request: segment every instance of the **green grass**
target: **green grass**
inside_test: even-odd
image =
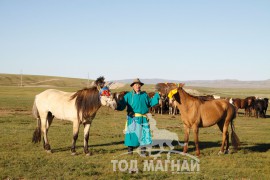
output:
[[[49,154],[43,150],[42,143],[38,144],[31,143],[32,134],[36,126],[36,121],[31,115],[31,109],[35,94],[47,89],[43,87],[26,87],[22,88],[14,87],[0,87],[0,144],[0,178],[3,179],[112,179],[268,179],[270,176],[269,166],[270,162],[270,126],[269,111],[267,112],[268,118],[264,119],[246,118],[241,114],[235,120],[236,132],[242,143],[239,151],[231,154],[219,156],[217,154],[220,148],[221,142],[221,133],[216,126],[200,129],[199,137],[201,150],[200,163],[200,172],[192,174],[173,174],[170,172],[144,172],[142,168],[142,163],[145,159],[135,154],[132,156],[118,156],[128,151],[123,144],[124,136],[123,132],[125,121],[125,112],[116,112],[104,107],[99,110],[90,130],[90,135],[89,146],[94,155],[88,157],[83,154],[83,128],[81,127],[78,141],[77,142],[77,156],[72,156],[69,149],[71,145],[72,135],[72,124],[69,122],[55,119],[49,131],[49,139],[53,153]],[[159,129],[166,129],[177,133],[180,141],[183,142],[183,134],[182,123],[179,117],[174,118],[168,115],[154,115]],[[127,172],[113,172],[111,160],[119,158],[123,158],[129,160],[133,159],[138,160],[139,173],[135,174],[130,174]],[[240,94],[251,95],[257,93],[261,93],[268,97],[269,91],[260,90],[236,89],[216,89],[204,88],[204,92],[224,92],[238,95]],[[189,154],[195,155],[193,140],[193,135],[191,132],[189,148]],[[77,88],[59,88],[66,91],[75,91]],[[150,85],[144,87],[146,91],[150,90],[154,87]],[[178,160],[180,155],[173,155],[172,159]],[[176,150],[182,150],[181,146],[177,146]],[[162,154],[162,159],[166,158],[166,154]],[[153,159],[148,156],[146,159]]]

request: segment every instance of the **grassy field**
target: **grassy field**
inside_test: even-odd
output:
[[[154,159],[150,157],[144,158],[136,154],[132,156],[118,156],[128,151],[123,144],[124,137],[123,130],[125,122],[125,112],[116,112],[105,107],[101,108],[93,122],[93,125],[90,130],[90,136],[89,145],[94,156],[85,156],[83,153],[83,130],[81,126],[79,138],[77,142],[77,156],[72,156],[69,149],[71,144],[72,134],[72,123],[55,119],[49,131],[49,138],[53,153],[48,155],[43,149],[42,144],[34,144],[31,142],[32,134],[36,126],[36,120],[31,116],[31,111],[34,95],[48,88],[42,87],[0,87],[0,134],[0,178],[3,179],[269,179],[270,175],[270,123],[269,110],[266,119],[259,119],[243,117],[242,113],[235,120],[236,132],[241,141],[241,146],[238,152],[226,155],[218,156],[218,152],[221,144],[221,134],[217,126],[201,129],[199,135],[201,151],[200,162],[200,171],[196,173],[184,174],[173,174],[169,171],[165,172],[162,171],[152,172],[143,171],[142,165],[138,163],[139,172],[134,174],[118,171],[114,172],[111,161],[118,158],[141,161]],[[258,94],[270,98],[270,90],[261,89],[223,89],[195,88],[200,92],[212,94],[213,93],[223,96],[234,97],[243,97]],[[183,142],[183,135],[182,124],[178,115],[175,119],[168,115],[155,115],[158,129],[165,129],[178,134],[180,142]],[[189,151],[190,155],[195,155],[193,143],[193,135],[191,132]],[[66,91],[73,91],[78,90],[74,87],[70,88],[57,88]],[[147,85],[143,88],[148,91],[153,90],[153,86]],[[172,159],[178,160],[179,155],[172,155]],[[167,155],[163,154],[161,159],[165,159]],[[182,148],[177,146],[176,150],[182,150]]]

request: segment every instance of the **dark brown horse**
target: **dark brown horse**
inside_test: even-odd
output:
[[[240,109],[244,109],[245,111],[245,116],[251,116],[251,113],[253,109],[254,103],[256,98],[253,96],[249,96],[251,97],[248,97],[244,99],[237,98],[233,99],[232,98],[232,102],[236,109],[236,113],[238,116],[238,110]]]
[[[222,139],[222,143],[221,148],[219,154],[222,153],[228,153],[229,147],[229,138],[228,127],[231,122],[232,135],[231,133],[232,144],[236,150],[240,142],[235,132],[233,121],[235,117],[235,108],[226,100],[221,99],[209,100],[205,101],[195,96],[188,94],[183,88],[184,84],[180,84],[177,93],[173,95],[176,101],[177,101],[177,105],[180,110],[181,114],[181,118],[183,122],[184,126],[185,136],[184,140],[185,144],[183,152],[186,153],[188,149],[188,145],[190,128],[192,128],[194,133],[196,150],[196,155],[199,156],[200,152],[198,143],[198,139],[199,127],[209,127],[217,124],[219,128],[223,134]],[[226,144],[226,151],[224,152],[224,147]]]
[[[162,115],[165,110],[166,113],[166,109],[169,108],[169,102],[168,98],[166,94],[159,93],[160,95],[159,103],[156,105],[150,108],[150,112],[152,112],[157,113]],[[153,98],[155,94],[155,92],[149,92],[148,95],[151,98]]]
[[[235,98],[233,99],[232,100],[232,104],[235,106],[236,112],[237,117],[239,115],[238,112],[239,109],[246,109],[247,107],[247,101],[245,99]]]
[[[157,83],[155,87],[156,91],[158,91],[161,95],[165,95],[167,96],[170,91],[177,88],[178,86],[178,84],[176,83]]]
[[[128,91],[122,91],[120,92],[115,92],[112,94],[114,99],[116,100],[117,104],[123,99],[125,95]]]
[[[155,90],[159,92],[161,98],[160,101],[161,111],[162,110],[166,110],[164,111],[169,110],[169,113],[172,113],[172,102],[169,101],[173,101],[168,98],[168,94],[169,94],[171,90],[176,89],[177,89],[178,85],[177,83],[157,83],[155,86]],[[161,112],[162,115],[162,111]]]

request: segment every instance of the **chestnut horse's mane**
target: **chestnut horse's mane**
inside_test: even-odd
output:
[[[209,99],[206,99],[200,96],[198,96],[192,95],[187,92],[181,87],[179,87],[178,90],[181,90],[190,97],[194,99],[198,100],[202,103],[206,102],[204,101],[209,101]]]

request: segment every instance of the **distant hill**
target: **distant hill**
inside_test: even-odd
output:
[[[249,81],[229,80],[231,79],[223,80],[200,80],[184,81],[178,80],[156,79],[142,79],[140,80],[146,84],[151,85],[158,83],[167,82],[180,83],[178,82],[184,83],[188,86],[199,87],[224,88],[266,88],[266,89],[270,88],[270,79],[262,81]],[[61,77],[51,76],[29,75],[22,75],[22,85],[25,86],[56,87],[87,87],[95,80],[91,79],[91,80],[75,78]],[[21,75],[15,74],[0,74],[0,86],[21,86]],[[121,80],[113,80],[115,89],[124,88],[125,83],[127,88],[130,88],[129,85],[134,79],[125,79]]]
[[[87,87],[93,85],[94,80],[81,79],[77,78],[60,77],[52,76],[29,75],[25,75],[9,74],[0,74],[0,86],[14,86],[35,87],[82,87],[80,88]],[[126,84],[122,83],[114,82],[115,83],[108,82],[109,85],[110,83],[110,89],[124,89]]]
[[[0,74],[0,86],[26,86],[45,87],[85,87],[93,81],[93,80],[82,79],[74,78],[60,77],[50,76],[30,75],[25,75],[7,74]]]
[[[183,81],[174,80],[158,79],[139,79],[145,84],[154,84],[167,82],[178,83]],[[115,80],[113,81],[120,82],[130,84],[132,83],[134,79],[124,79],[122,80]]]
[[[230,80],[221,80],[203,81],[187,81],[186,83],[191,86],[207,87],[220,88],[270,88],[270,80],[268,79],[269,80],[257,81],[248,81]]]
[[[142,79],[140,80],[146,84],[152,84],[168,82],[177,83],[184,83],[187,85],[185,86],[203,87],[222,88],[270,88],[270,79],[261,81],[243,81],[227,79],[223,80],[196,80],[186,81],[176,80],[158,79]],[[133,80],[134,79],[125,79],[123,80],[115,80],[118,82],[126,83],[130,84]]]

